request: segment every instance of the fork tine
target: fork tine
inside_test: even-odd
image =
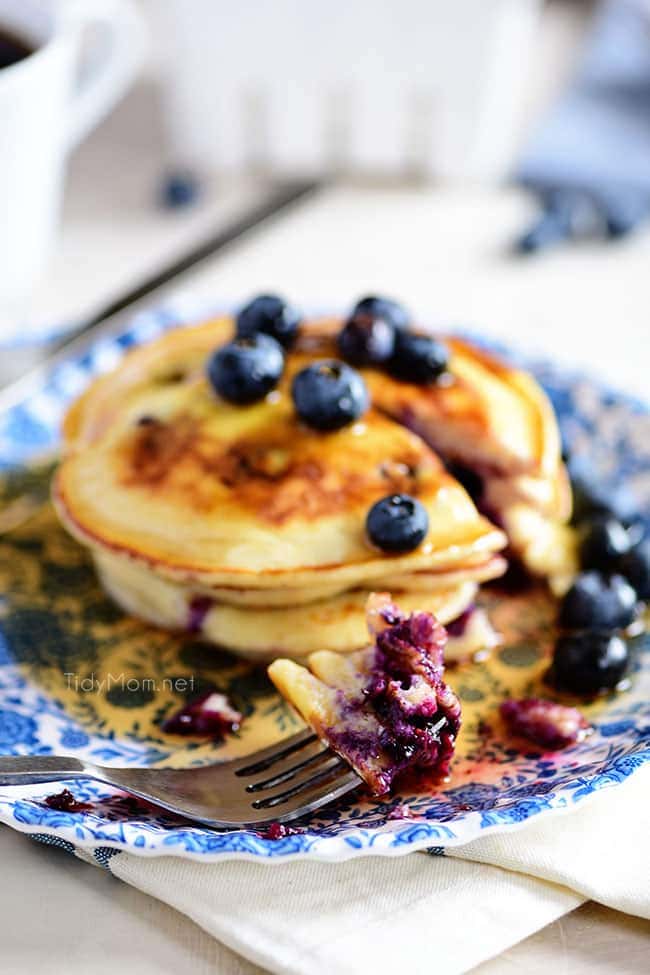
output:
[[[328,782],[301,797],[301,803],[296,806],[289,805],[288,809],[284,806],[277,806],[269,809],[267,817],[263,820],[258,819],[256,823],[257,827],[272,822],[287,823],[312,813],[322,807],[330,805],[336,800],[351,792],[362,784],[360,778],[352,771],[351,771],[332,782]]]
[[[319,740],[311,729],[307,728],[295,735],[278,743],[232,763],[233,774],[239,777],[252,775],[265,771],[277,762],[313,743]]]
[[[255,792],[272,788],[294,778],[303,771],[316,765],[331,757],[332,754],[326,746],[319,742],[320,748],[301,761],[291,765],[287,768],[283,770],[278,769],[271,777],[264,778],[255,782],[249,783],[246,787],[246,792]]]
[[[342,773],[349,770],[349,765],[337,755],[332,754],[325,766],[306,778],[302,778],[287,788],[282,787],[278,790],[266,794],[254,800],[251,804],[255,809],[271,808],[285,803],[293,797],[304,793],[305,797],[315,788],[321,785],[331,785],[334,779],[339,778]]]
[[[327,750],[325,744],[317,738],[313,741],[309,742],[300,749],[279,758],[270,765],[263,763],[263,767],[259,768],[251,774],[239,778],[245,779],[241,784],[253,785],[290,770],[299,763],[311,759]]]

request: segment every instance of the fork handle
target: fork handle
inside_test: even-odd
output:
[[[0,786],[19,785],[55,781],[68,778],[88,777],[89,773],[83,763],[76,758],[63,756],[5,756],[0,758]]]

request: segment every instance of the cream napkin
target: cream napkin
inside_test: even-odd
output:
[[[335,865],[308,861],[279,866],[244,862],[205,864],[171,858],[146,859],[123,853],[110,859],[109,868],[115,875],[180,910],[223,943],[258,965],[283,975],[358,975],[359,971],[451,974],[461,973],[504,950],[591,898],[626,912],[650,918],[650,768],[639,769],[625,784],[605,790],[570,811],[533,820],[518,830],[479,839],[460,848],[449,848],[444,856],[415,854],[399,858],[368,858]]]

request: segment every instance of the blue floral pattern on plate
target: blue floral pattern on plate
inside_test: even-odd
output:
[[[207,861],[225,858],[269,859],[279,862],[306,856],[335,861],[366,854],[396,855],[430,847],[440,854],[446,846],[465,843],[488,831],[510,829],[532,817],[569,809],[601,790],[621,783],[650,758],[650,670],[647,641],[641,639],[633,693],[614,698],[601,713],[593,735],[557,759],[552,755],[519,755],[515,761],[505,745],[490,755],[501,771],[498,782],[476,779],[432,796],[401,796],[399,801],[408,803],[411,819],[391,819],[394,802],[377,802],[371,807],[352,798],[329,810],[299,833],[274,841],[249,830],[221,832],[183,822],[154,809],[124,806],[124,799],[97,783],[76,781],[73,786],[76,798],[92,803],[92,810],[81,814],[58,811],[41,802],[51,787],[31,786],[0,791],[0,821],[40,839],[92,850],[97,861],[104,864],[116,849],[143,855],[174,855]],[[0,470],[9,471],[55,452],[59,427],[66,405],[78,394],[90,378],[113,367],[127,348],[156,336],[170,326],[215,312],[183,300],[136,316],[115,334],[101,336],[88,348],[52,367],[47,374],[25,384],[21,395],[0,396]],[[566,440],[585,442],[604,479],[615,483],[622,478],[632,482],[643,499],[650,499],[650,414],[636,401],[599,387],[583,377],[562,374],[549,364],[530,364],[551,396]],[[146,764],[165,760],[168,753],[159,742],[147,742],[84,729],[58,703],[31,683],[13,662],[10,650],[0,634],[0,752],[7,754],[71,753],[106,764]]]

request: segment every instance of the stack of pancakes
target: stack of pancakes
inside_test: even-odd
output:
[[[165,628],[194,631],[203,639],[252,658],[301,657],[321,648],[348,653],[367,644],[364,606],[370,590],[388,590],[403,611],[429,610],[445,625],[462,617],[465,623],[449,641],[448,657],[473,653],[494,638],[483,615],[466,612],[473,606],[479,583],[502,574],[507,564],[499,553],[507,543],[533,572],[558,579],[572,572],[572,550],[565,525],[570,505],[554,417],[545,397],[532,378],[509,368],[467,344],[450,339],[451,361],[445,381],[428,387],[399,382],[376,370],[362,369],[373,403],[362,419],[334,433],[319,433],[300,424],[289,393],[293,374],[315,359],[338,357],[334,338],[341,322],[322,320],[303,324],[278,387],[261,402],[243,407],[221,401],[206,379],[205,366],[211,353],[234,335],[233,319],[222,318],[178,330],[128,354],[116,371],[96,381],[71,408],[64,424],[64,456],[54,481],[53,498],[64,525],[91,552],[106,591],[128,612]],[[400,556],[379,552],[370,546],[364,533],[367,511],[379,499],[395,492],[416,496],[429,514],[428,535],[416,550]],[[494,520],[481,513],[467,491],[448,469],[453,462],[472,472],[481,489],[475,500]]]

